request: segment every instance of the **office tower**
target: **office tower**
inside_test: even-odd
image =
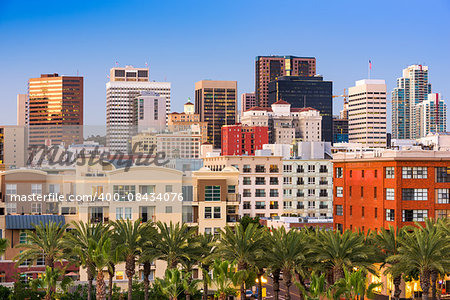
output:
[[[148,68],[135,68],[131,66],[127,66],[124,68],[112,68],[110,71],[110,81],[106,83],[107,101],[106,121],[107,125],[107,145],[111,151],[117,151],[128,152],[130,150],[130,143],[131,137],[136,131],[133,125],[134,121],[134,109],[135,99],[144,91],[152,91],[166,98],[166,116],[170,111],[170,102],[171,84],[168,82],[149,82],[149,72]]]
[[[28,107],[28,95],[26,94],[18,94],[17,97],[17,125],[20,126],[27,126],[28,124],[28,112],[29,114]]]
[[[427,95],[427,100],[424,101],[416,105],[415,111],[416,115],[415,118],[416,122],[414,125],[416,126],[415,133],[420,137],[424,137],[431,133],[439,133],[446,132],[446,122],[447,110],[446,103],[438,93],[431,93]]]
[[[442,218],[450,216],[450,204],[449,200],[450,188],[450,158],[446,150],[438,150],[427,147],[409,147],[405,150],[381,149],[375,153],[357,151],[336,153],[333,157],[334,177],[334,205],[333,216],[335,229],[342,231],[348,229],[356,231],[361,230],[366,231],[370,229],[376,231],[382,228],[388,229],[390,225],[394,227],[415,226],[415,221],[423,225],[426,218]],[[448,143],[439,145],[444,149],[450,147]]]
[[[269,101],[269,91],[268,87],[269,83],[275,80],[280,76],[312,76],[316,75],[316,59],[313,57],[278,56],[257,56],[255,64],[256,68],[255,75],[255,87],[256,101],[258,102],[258,106],[265,107],[269,107],[271,103]]]
[[[333,143],[348,143],[349,141],[349,127],[348,120],[347,118],[343,118],[340,116],[333,116]]]
[[[27,159],[26,155],[28,147],[27,142],[28,144],[27,131],[25,126],[0,126],[0,170],[7,169],[12,169],[16,168],[25,167]]]
[[[288,102],[294,108],[304,108],[308,107],[313,108],[319,111],[322,118],[322,141],[332,142],[332,81],[323,81],[323,77],[319,76],[304,77],[298,76],[282,76],[269,83],[268,87],[269,95],[269,104],[271,104],[281,100]]]
[[[164,130],[166,126],[166,97],[161,96],[153,91],[143,91],[135,100],[135,105],[134,109],[135,115],[135,124],[137,131],[140,132],[143,130],[153,130],[159,132]]]
[[[254,93],[244,93],[242,94],[241,95],[241,114],[245,111],[253,107],[258,106],[256,99],[256,94]]]
[[[200,115],[195,112],[195,108],[193,103],[189,101],[184,104],[184,112],[181,113],[175,112],[170,113],[168,117],[168,122],[167,126],[168,130],[172,132],[189,131],[194,132],[199,131],[202,137],[201,142],[202,144],[207,142],[207,128],[208,122],[200,122]]]
[[[83,141],[83,77],[79,76],[61,76],[56,73],[52,74],[43,74],[38,78],[33,78],[29,79],[28,109],[29,141],[30,146],[47,144],[56,145],[63,143],[67,145],[74,143],[79,143]]]
[[[215,148],[221,148],[221,128],[225,125],[232,125],[236,123],[237,107],[237,81],[221,81],[203,80],[195,83],[195,112],[200,115],[200,121],[208,122],[208,142],[212,143]]]
[[[263,149],[263,145],[269,143],[268,126],[249,126],[241,124],[237,124],[235,125],[226,125],[222,127],[222,140],[221,155],[255,155],[255,151],[258,150]]]
[[[392,139],[412,139],[421,137],[416,132],[416,120],[415,105],[427,100],[427,96],[431,91],[431,84],[428,83],[428,67],[420,65],[411,65],[403,70],[403,76],[397,79],[397,87],[392,92]]]
[[[386,147],[386,124],[387,120],[386,113],[386,85],[384,80],[365,79],[357,81],[354,87],[349,87],[349,100],[348,121],[349,143],[360,143],[367,147]]]

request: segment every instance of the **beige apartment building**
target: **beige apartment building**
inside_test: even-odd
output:
[[[200,115],[195,113],[194,104],[189,101],[184,104],[184,112],[180,113],[175,112],[168,114],[168,121],[167,126],[168,130],[172,132],[189,131],[194,132],[198,131],[201,135],[201,142],[202,144],[207,142],[207,128],[208,122],[200,122]]]
[[[26,164],[28,157],[27,158],[28,138],[28,132],[26,127],[22,126],[0,126],[0,170],[5,169],[10,169],[24,167]]]
[[[349,88],[348,120],[349,140],[350,143],[360,143],[367,147],[382,148],[386,146],[386,125],[387,121],[386,102],[386,85],[384,80],[367,79],[356,81],[355,86]]]
[[[283,175],[283,166],[282,157],[274,156],[219,156],[217,157],[206,157],[203,165],[213,171],[220,171],[229,167],[233,167],[239,170],[239,180],[238,191],[241,196],[241,200],[239,206],[239,216],[264,217],[272,217],[282,215],[282,205],[283,197],[282,193]]]

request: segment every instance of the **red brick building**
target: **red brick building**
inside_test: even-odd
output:
[[[376,230],[383,227],[413,225],[415,221],[423,222],[425,218],[435,218],[450,217],[450,152],[446,151],[423,150],[415,148],[410,150],[380,150],[372,152],[354,152],[338,153],[333,156],[334,170],[334,208],[333,212],[334,228],[341,230],[349,229]]]
[[[251,155],[255,155],[255,150],[260,150],[264,144],[268,144],[269,139],[268,128],[267,126],[248,126],[240,124],[234,125],[228,125],[222,127],[222,142],[221,155],[245,155],[243,154]]]

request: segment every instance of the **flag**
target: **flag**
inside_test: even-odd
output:
[[[370,59],[369,61],[369,68],[371,71],[372,67],[372,63]]]

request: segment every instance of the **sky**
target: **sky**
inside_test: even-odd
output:
[[[16,124],[16,94],[27,92],[27,80],[43,73],[57,73],[65,75],[80,75],[84,77],[84,124],[105,126],[107,74],[116,61],[122,66],[129,65],[143,68],[148,61],[151,80],[172,82],[172,111],[181,111],[188,97],[194,100],[194,83],[202,79],[223,80],[238,80],[238,93],[253,92],[255,87],[255,57],[262,55],[314,56],[317,60],[317,72],[333,82],[334,95],[340,94],[357,80],[368,78],[368,60],[372,61],[372,79],[385,79],[389,93],[395,87],[396,79],[401,76],[402,69],[412,64],[428,65],[432,91],[440,93],[450,107],[450,0],[355,1],[351,0],[293,1],[210,1],[151,1],[114,1],[26,1],[0,0],[0,125]],[[334,99],[334,114],[338,114],[342,107],[342,99]]]

